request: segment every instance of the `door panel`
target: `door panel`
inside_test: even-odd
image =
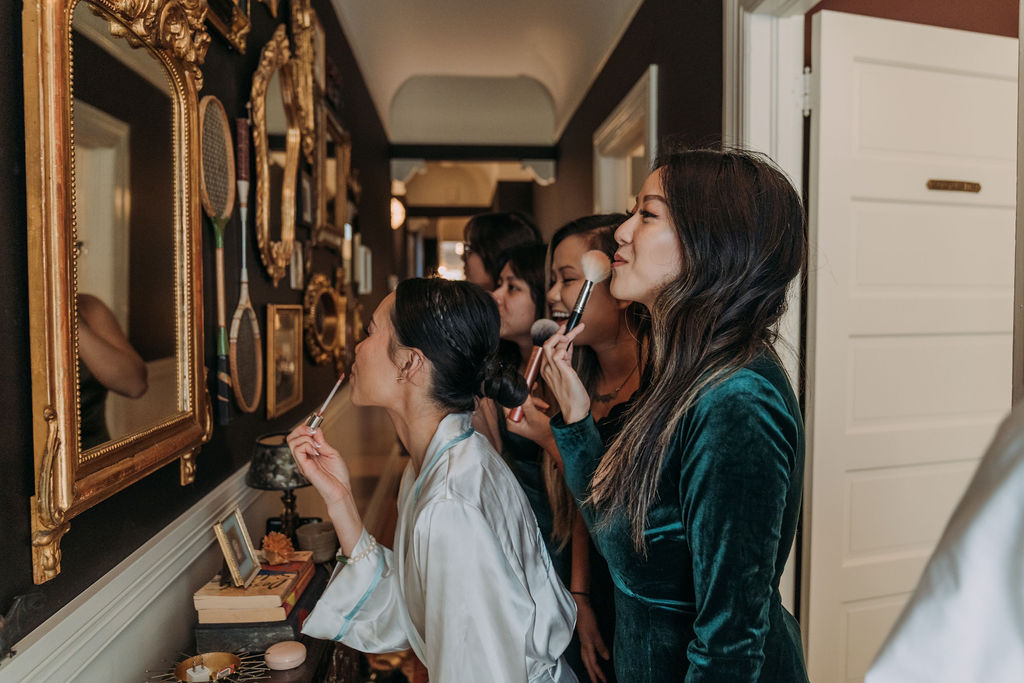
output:
[[[807,408],[809,455],[803,614],[810,677],[813,682],[860,681],[904,604],[997,424],[1010,407],[1013,304],[1017,40],[824,11],[814,16],[814,75],[811,137]],[[979,193],[929,190],[928,180],[955,180],[981,184]]]

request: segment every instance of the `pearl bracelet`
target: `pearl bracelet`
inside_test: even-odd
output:
[[[337,561],[343,565],[343,566],[356,563],[369,555],[377,546],[377,541],[372,535],[368,535],[370,540],[368,546],[361,552],[354,556],[350,557],[340,552],[336,556]]]

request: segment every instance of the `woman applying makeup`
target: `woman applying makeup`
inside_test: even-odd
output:
[[[400,487],[394,552],[382,547],[365,530],[353,499],[348,468],[338,451],[325,442],[322,432],[300,425],[287,438],[299,468],[324,499],[345,556],[302,630],[313,637],[338,640],[366,652],[389,652],[412,648],[435,683],[470,681],[569,683],[577,680],[560,656],[570,641],[575,613],[573,602],[554,574],[528,502],[513,474],[486,440],[471,428],[471,412],[480,393],[506,405],[515,405],[527,395],[521,375],[497,362],[499,317],[493,300],[480,288],[465,282],[416,279],[402,282],[376,309],[369,325],[369,336],[358,345],[351,375],[353,404],[384,407],[411,458]]]
[[[616,298],[639,302],[649,311],[653,328],[638,392],[622,418],[621,430],[606,449],[592,415],[592,401],[571,364],[571,343],[583,330],[554,335],[545,345],[544,379],[563,411],[550,422],[572,492],[586,502],[581,511],[597,547],[607,561],[616,586],[615,666],[620,679],[642,683],[668,681],[806,681],[799,627],[782,605],[778,585],[794,536],[800,505],[804,450],[802,418],[789,381],[772,348],[775,327],[785,307],[787,288],[804,264],[803,205],[789,181],[765,156],[737,151],[698,150],[667,153],[643,185],[633,215],[617,229],[611,292]]]
[[[567,583],[577,605],[577,640],[566,655],[581,678],[585,676],[594,682],[616,680],[609,658],[614,631],[614,592],[606,563],[594,549],[585,525],[578,513],[577,502],[566,488],[564,478],[556,466],[557,451],[546,416],[539,412],[535,398],[525,405],[526,421],[509,424],[510,430],[534,440],[545,448],[546,453],[543,471],[554,522],[552,535],[555,545],[571,544],[571,571]],[[615,435],[617,420],[637,387],[639,378],[637,339],[642,324],[628,304],[611,297],[608,282],[596,284],[582,317],[585,327],[575,344],[573,365],[587,389],[594,406],[593,415],[606,443]],[[552,237],[549,283],[546,299],[551,319],[563,323],[568,317],[584,284],[582,256],[593,249],[604,252],[610,259],[617,247],[612,231],[628,217],[624,213],[582,217],[560,228]],[[575,661],[575,649],[579,648],[579,665]]]

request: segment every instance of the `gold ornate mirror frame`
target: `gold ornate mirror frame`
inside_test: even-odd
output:
[[[212,433],[212,418],[204,371],[201,223],[197,183],[197,93],[203,81],[200,69],[210,39],[203,26],[207,5],[201,0],[92,0],[89,7],[109,20],[112,34],[127,40],[132,47],[149,50],[165,68],[173,113],[174,203],[173,217],[174,271],[173,295],[178,386],[177,411],[156,424],[107,443],[85,463],[79,439],[78,382],[77,285],[73,134],[71,23],[76,0],[41,0],[24,4],[23,23],[29,281],[35,493],[31,500],[31,519],[34,583],[47,582],[61,571],[60,542],[73,517],[175,459],[180,459],[182,486],[195,480],[195,454]]]
[[[310,279],[305,291],[304,300],[304,317],[303,324],[307,351],[316,364],[321,365],[331,363],[339,353],[344,354],[346,331],[346,322],[347,304],[346,299],[332,286],[328,277],[321,273],[316,273]]]
[[[294,238],[296,201],[295,197],[302,132],[294,124],[296,117],[295,91],[288,65],[291,55],[285,24],[280,24],[270,40],[263,48],[258,66],[253,78],[250,101],[252,109],[257,181],[255,217],[258,249],[263,263],[275,287],[284,276],[291,261]],[[279,75],[285,113],[288,123],[286,138],[286,157],[282,187],[280,241],[272,240],[270,208],[271,204],[270,155],[267,124],[267,93],[270,82],[275,72]]]

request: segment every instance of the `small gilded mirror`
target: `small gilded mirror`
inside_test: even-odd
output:
[[[257,70],[253,77],[251,99],[257,182],[255,217],[258,249],[263,263],[275,286],[284,276],[292,258],[296,213],[296,195],[301,147],[301,133],[297,125],[296,96],[291,71],[287,66],[291,55],[285,24],[281,24],[263,49]]]
[[[345,339],[346,299],[331,284],[327,276],[319,272],[311,277],[305,291],[304,306],[304,329],[307,351],[316,364],[327,364],[333,361],[338,353],[344,353]]]
[[[345,241],[345,225],[349,220],[348,190],[351,161],[351,141],[349,133],[342,128],[326,101],[321,100],[319,107],[319,130],[316,162],[318,207],[317,212],[317,227],[313,235],[317,243],[331,246],[341,252]]]

